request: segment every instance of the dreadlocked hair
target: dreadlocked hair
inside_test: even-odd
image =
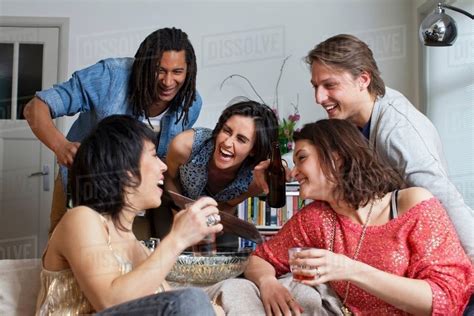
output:
[[[174,28],[168,28],[158,29],[146,37],[140,45],[135,55],[130,81],[130,86],[129,99],[135,116],[143,116],[148,119],[150,106],[159,99],[157,88],[157,81],[156,70],[161,60],[163,53],[167,51],[185,51],[185,55],[187,67],[186,79],[183,85],[171,102],[168,108],[172,111],[176,111],[176,124],[182,119],[183,126],[188,123],[188,115],[189,109],[196,97],[196,81],[197,67],[195,53],[192,45],[188,38],[187,34],[181,30]],[[182,111],[177,110],[182,104]]]

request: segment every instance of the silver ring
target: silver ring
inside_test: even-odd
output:
[[[219,218],[213,214],[212,214],[207,217],[206,224],[208,227],[213,226],[219,223]]]
[[[316,274],[318,278],[322,276],[321,275],[318,269],[318,267],[315,267]]]

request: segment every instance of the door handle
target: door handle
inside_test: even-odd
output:
[[[29,177],[30,177],[41,175],[47,175],[50,173],[44,172],[37,172],[30,174]]]
[[[50,190],[49,171],[49,165],[43,165],[43,170],[39,172],[35,172],[29,175],[28,177],[41,176],[43,177],[43,189],[44,191],[48,191]]]

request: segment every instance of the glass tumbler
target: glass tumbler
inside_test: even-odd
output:
[[[290,269],[292,273],[293,277],[293,280],[299,281],[308,280],[314,280],[315,276],[300,274],[295,270],[306,269],[306,266],[302,265],[290,265]],[[313,249],[310,247],[294,247],[288,249],[289,260],[293,259],[294,255],[299,252],[306,250]]]

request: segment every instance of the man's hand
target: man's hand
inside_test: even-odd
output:
[[[33,132],[40,141],[55,153],[58,163],[69,168],[73,163],[77,150],[81,143],[70,143],[56,127],[53,121],[49,106],[47,104],[37,97],[33,97],[25,106],[23,113],[25,118]]]
[[[66,140],[65,139],[65,143],[64,143],[55,150],[55,153],[57,157],[58,163],[69,168],[72,166],[75,156],[80,145],[80,143],[78,142],[70,142]]]

